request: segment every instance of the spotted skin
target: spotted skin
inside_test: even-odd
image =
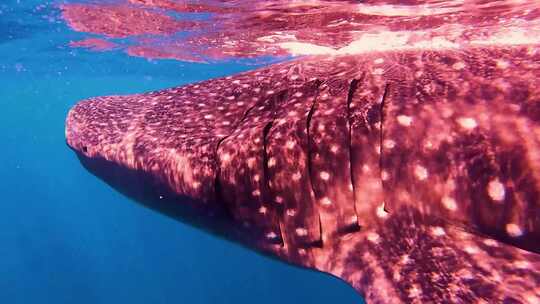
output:
[[[373,52],[355,56],[308,57],[232,76],[150,93],[93,98],[78,103],[68,114],[66,125],[67,144],[75,150],[86,167],[112,185],[163,212],[191,222],[195,217],[198,225],[294,264],[329,272],[351,284],[370,303],[540,303],[539,168],[539,100],[540,53],[535,46],[432,51]],[[196,211],[196,217],[172,211],[177,207]]]
[[[387,98],[385,113],[388,117],[383,126],[385,140],[393,141],[395,147],[383,146],[382,169],[386,174],[383,184],[386,190],[389,211],[412,202],[424,213],[446,219],[454,223],[485,233],[527,249],[539,252],[540,224],[538,160],[539,142],[535,134],[540,130],[535,122],[537,114],[523,111],[523,107],[537,106],[540,91],[535,81],[540,75],[537,61],[517,60],[527,56],[528,49],[513,51],[484,49],[482,57],[475,54],[458,58],[437,54],[429,54],[429,58],[411,64],[425,68],[417,72],[403,85],[393,87]],[[407,57],[399,59],[407,65]],[[510,71],[520,71],[516,75]],[[414,193],[414,203],[410,193]]]

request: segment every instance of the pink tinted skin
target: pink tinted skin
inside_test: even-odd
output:
[[[540,294],[540,90],[540,29],[538,1],[467,1],[457,2],[418,1],[305,1],[210,1],[194,4],[155,0],[133,0],[99,5],[72,4],[63,6],[65,19],[74,29],[102,35],[105,42],[110,38],[130,38],[128,42],[119,42],[129,55],[195,61],[207,61],[275,55],[311,55],[245,73],[164,90],[134,95],[97,97],[80,102],[69,112],[66,124],[67,142],[77,153],[85,167],[121,191],[159,211],[243,243],[288,262],[330,273],[350,283],[370,303],[540,303]],[[208,19],[182,22],[166,14],[190,14],[210,12]]]
[[[483,50],[425,52],[405,51],[353,56],[311,56],[245,73],[164,90],[133,95],[98,97],[82,101],[72,108],[66,121],[66,141],[78,154],[84,166],[117,189],[166,214],[230,238],[294,264],[325,271],[346,280],[371,303],[474,303],[483,299],[490,303],[535,303],[539,296],[540,263],[538,202],[540,161],[535,156],[540,149],[540,118],[539,103],[540,51],[523,46]]]

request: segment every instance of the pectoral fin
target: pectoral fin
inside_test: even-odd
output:
[[[337,246],[336,255],[331,261],[338,261],[329,266],[328,271],[348,282],[363,295],[367,303],[540,303],[540,255],[448,225],[442,221],[423,217],[417,210],[404,208],[385,215],[373,228],[343,238]]]

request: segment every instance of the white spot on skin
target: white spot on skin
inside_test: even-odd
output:
[[[487,190],[487,192],[491,199],[495,202],[501,202],[504,200],[505,196],[505,190],[504,186],[498,179],[494,179],[488,183]]]
[[[428,176],[428,172],[426,168],[422,166],[418,165],[416,165],[414,169],[414,173],[417,179],[421,181],[426,180]]]
[[[456,119],[457,122],[463,129],[468,130],[472,130],[476,128],[478,126],[476,120],[472,118],[468,117],[461,117]]]
[[[321,204],[327,206],[328,206],[332,204],[332,201],[327,197],[325,197],[321,199]]]
[[[412,299],[418,298],[422,295],[422,291],[421,290],[418,286],[414,285],[412,285],[408,290],[408,294],[410,298],[414,298]]]
[[[252,157],[251,159],[250,157],[247,161],[247,164],[250,169],[254,168],[254,167],[256,163],[256,159]]]
[[[453,64],[452,67],[452,68],[456,70],[460,70],[464,68],[465,66],[466,65],[462,62],[457,62]]]
[[[375,75],[383,75],[384,73],[384,69],[380,68],[377,68],[373,70],[372,74]]]
[[[523,235],[523,231],[521,227],[518,225],[514,223],[508,223],[505,228],[508,235],[512,237],[519,237]]]
[[[222,156],[222,160],[225,162],[228,162],[231,158],[230,154],[226,153]]]
[[[444,236],[446,234],[444,228],[443,228],[439,226],[435,227],[433,227],[431,231],[433,236]]]
[[[509,65],[510,65],[508,61],[502,60],[497,60],[496,63],[497,67],[501,69],[505,69],[509,67]]]
[[[266,234],[266,237],[269,239],[275,239],[277,236],[278,235],[274,232],[270,232]]]
[[[371,241],[369,242],[378,243],[380,241],[380,237],[377,233],[373,232],[369,232],[367,235],[367,240]]]
[[[384,201],[383,203],[379,205],[376,209],[376,213],[377,217],[381,218],[382,219],[387,217],[388,215],[384,208],[385,206]]]
[[[332,115],[330,114],[334,113],[335,109],[331,109],[327,110],[323,113],[326,115]]]
[[[323,170],[320,174],[320,178],[326,181],[328,181],[330,177],[330,174],[328,172],[324,171]]]
[[[527,303],[538,304],[540,303],[540,298],[532,293],[533,292],[527,292],[524,296],[525,299]]]
[[[492,239],[486,239],[482,242],[486,245],[492,247],[498,247],[498,245],[497,241],[496,241]]]
[[[401,275],[398,270],[394,270],[392,277],[393,277],[394,281],[398,281],[398,283],[401,279]]]
[[[386,140],[384,140],[383,145],[385,148],[390,149],[394,148],[395,146],[395,141],[388,139]]]
[[[288,113],[288,117],[289,116],[293,117],[298,115],[299,114],[295,111],[292,111]]]
[[[442,205],[448,210],[453,211],[457,210],[457,204],[455,200],[452,197],[444,196],[441,200]]]
[[[362,170],[365,174],[366,173],[370,172],[370,168],[369,165],[365,164],[362,166]]]
[[[399,263],[403,265],[408,264],[411,260],[408,254],[403,254],[400,258],[400,259]]]
[[[308,229],[302,228],[297,228],[295,231],[298,236],[306,236],[308,231],[306,230]]]
[[[479,251],[477,247],[470,246],[466,246],[464,249],[464,251],[470,254],[475,254],[479,252]]]
[[[413,120],[412,117],[404,115],[400,115],[396,117],[399,124],[403,126],[407,126],[407,127],[411,125]]]
[[[522,269],[526,269],[530,267],[530,263],[528,261],[520,260],[516,260],[518,261],[514,261],[513,265],[517,268]]]

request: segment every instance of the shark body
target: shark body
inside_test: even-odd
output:
[[[80,102],[69,112],[66,124],[67,142],[88,169],[126,194],[155,209],[294,264],[330,273],[350,283],[369,303],[540,303],[540,173],[540,52],[533,46],[428,51],[420,50],[374,52],[352,56],[311,56],[232,76],[154,92],[125,96],[97,97]]]

